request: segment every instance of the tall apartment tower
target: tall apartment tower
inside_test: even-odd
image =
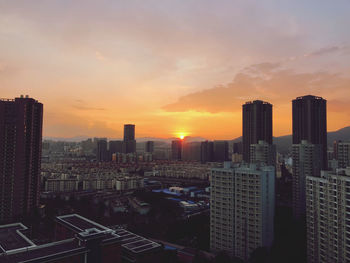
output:
[[[182,147],[183,141],[181,139],[177,139],[172,141],[171,150],[171,159],[174,160],[178,160],[178,161],[182,160]]]
[[[237,257],[243,260],[248,260],[252,252],[259,247],[271,247],[273,242],[274,232],[275,182],[275,168],[272,166],[262,166],[258,164],[234,164],[230,162],[224,162],[224,168],[212,168],[210,175],[211,188],[210,201],[210,247],[213,252],[224,251],[233,257]]]
[[[320,158],[321,151],[321,146],[319,145],[312,144],[305,140],[304,140],[299,144],[293,144],[292,149],[292,155],[293,163],[292,172],[293,176],[292,181],[292,196],[293,214],[294,218],[298,219],[302,219],[306,214],[306,177],[308,176],[319,177],[321,170],[322,165],[322,161]]]
[[[326,110],[327,112],[326,103],[327,101],[320,97],[308,95],[307,96],[299,97],[292,101],[293,123],[293,144],[300,144],[302,140],[306,140],[312,144],[317,144],[321,145],[321,151],[322,169],[327,170],[327,123]]]
[[[131,124],[125,124],[124,127],[124,133],[123,148],[123,152],[126,153],[134,153],[136,152],[136,148],[135,131],[135,125]]]
[[[229,151],[229,146],[227,141],[221,140],[215,140],[213,143],[213,157],[215,162],[221,162],[228,161],[229,159],[228,155]]]
[[[108,161],[109,153],[108,155],[107,144],[107,139],[99,139],[97,142],[97,159],[99,162],[103,162]]]
[[[250,144],[257,144],[260,140],[264,141],[269,144],[272,144],[273,139],[272,134],[273,134],[272,119],[272,104],[258,100],[246,103],[242,106],[243,110],[242,112],[243,116],[243,159],[246,163],[250,161]]]
[[[345,169],[339,169],[335,172],[327,171],[322,171],[320,177],[306,176],[306,200],[307,208],[306,212],[307,232],[307,255],[308,263],[350,262],[350,236],[349,232],[350,228],[350,217],[349,213],[350,209],[350,168]]]
[[[37,101],[31,98],[21,96],[20,98],[0,100],[0,221],[8,221],[13,219],[14,217],[28,213],[39,205],[40,188],[41,151],[42,139],[43,105]]]
[[[152,153],[154,152],[154,141],[147,141],[145,144],[145,152]]]
[[[305,96],[299,97],[292,101],[293,121],[293,149],[292,153],[293,165],[293,214],[296,219],[303,219],[306,214],[306,199],[305,194],[306,188],[306,176],[312,176],[319,177],[322,169],[327,169],[327,137],[326,106],[326,102],[323,98],[309,95]]]
[[[212,162],[214,159],[214,146],[213,142],[207,141],[203,141],[205,142],[201,142],[201,163]]]

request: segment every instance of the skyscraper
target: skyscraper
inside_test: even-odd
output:
[[[213,153],[214,161],[217,162],[221,162],[228,161],[228,155],[229,149],[228,142],[223,140],[215,140],[213,143]]]
[[[154,141],[149,141],[145,142],[145,152],[152,153],[154,152]]]
[[[134,153],[136,152],[136,148],[135,131],[135,125],[131,124],[125,124],[124,127],[124,133],[123,148],[123,152],[126,153]]]
[[[272,123],[272,104],[258,100],[246,103],[242,106],[243,110],[242,112],[243,116],[243,159],[246,163],[250,161],[250,144],[257,144],[260,140],[264,141],[269,144],[272,144],[272,136],[273,132]]]
[[[210,162],[214,161],[214,157],[213,142],[207,141],[203,141],[205,142],[201,142],[201,162],[203,163]]]
[[[292,153],[293,163],[293,214],[296,219],[303,219],[306,214],[306,176],[312,176],[319,177],[322,169],[326,169],[328,165],[327,160],[327,133],[326,110],[326,102],[323,98],[309,95],[305,96],[299,97],[292,101],[293,121],[293,149]]]
[[[299,97],[292,101],[293,121],[293,144],[300,144],[302,140],[306,140],[312,144],[317,144],[321,145],[321,151],[322,169],[327,169],[327,131],[326,102],[323,98],[310,95],[306,95],[308,96]]]
[[[107,142],[107,139],[99,139],[97,142],[97,160],[100,162],[104,162],[108,160]]]
[[[172,160],[182,160],[182,145],[183,141],[181,139],[177,139],[172,141],[171,150],[172,155],[171,153]]]
[[[37,101],[31,98],[21,96],[20,98],[0,100],[0,221],[5,221],[10,220],[19,215],[28,213],[38,206],[40,194],[40,179],[41,157],[42,133],[43,111],[43,105]]]
[[[256,144],[251,144],[250,149],[250,163],[263,163],[266,165],[275,166],[276,164],[276,146],[272,144],[269,144],[264,141],[260,141]]]

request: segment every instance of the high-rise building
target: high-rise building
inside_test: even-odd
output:
[[[260,141],[256,144],[251,144],[250,149],[250,163],[263,163],[270,166],[275,166],[276,162],[276,146],[272,144],[269,144],[264,141]]]
[[[185,161],[200,161],[201,159],[201,142],[183,142],[182,149],[182,160]]]
[[[228,156],[229,150],[228,142],[223,140],[215,140],[213,143],[213,153],[214,161],[217,162],[222,162],[230,160]]]
[[[0,100],[0,221],[6,221],[11,220],[16,216],[28,213],[38,206],[40,194],[40,180],[41,158],[43,111],[43,105],[37,101],[31,98],[21,96],[20,98]]]
[[[327,171],[322,171],[320,177],[310,176],[306,176],[306,201],[307,207],[306,211],[307,233],[307,257],[308,263],[350,262],[350,217],[349,213],[350,209],[350,168],[345,169],[339,169],[335,172]]]
[[[145,152],[152,153],[154,152],[154,141],[147,141],[145,144]]]
[[[293,144],[292,149],[293,166],[292,167],[293,171],[292,172],[292,196],[293,214],[296,219],[301,219],[305,217],[306,211],[306,199],[305,195],[306,187],[306,177],[311,176],[318,177],[320,174],[322,164],[322,160],[320,159],[321,147],[319,144],[312,144],[307,141],[303,140],[300,144]]]
[[[105,139],[101,139],[97,141],[97,161],[102,162],[108,161],[108,155],[107,144],[107,140]]]
[[[343,168],[350,167],[350,142],[341,142],[341,141],[337,143],[337,150],[336,157],[337,155],[338,164],[339,168]]]
[[[210,200],[210,247],[213,252],[224,251],[230,255],[244,260],[248,259],[253,251],[260,247],[271,247],[274,235],[274,227],[275,187],[275,168],[272,166],[262,166],[258,164],[236,164],[225,162],[223,168],[212,168],[210,176],[211,187]]]
[[[201,142],[201,163],[211,162],[214,161],[214,153],[213,142],[207,141],[203,141],[205,142]]]
[[[246,103],[242,106],[243,110],[242,112],[243,116],[243,159],[246,163],[250,161],[250,144],[257,144],[261,140],[267,142],[268,144],[272,144],[272,136],[273,132],[272,121],[272,104],[258,100]]]
[[[293,121],[293,144],[300,144],[302,140],[305,140],[312,144],[318,145],[317,144],[321,145],[321,151],[322,169],[327,169],[327,133],[326,100],[320,97],[308,95],[307,96],[299,97],[292,101]]]
[[[126,153],[134,153],[136,152],[136,148],[135,131],[135,125],[131,124],[125,124],[124,127],[124,133],[123,148],[123,152]]]
[[[172,155],[172,160],[182,160],[182,145],[183,141],[181,139],[177,139],[172,141],[171,150]]]
[[[117,140],[113,141],[109,141],[109,150],[110,154],[117,153],[122,153],[123,151],[123,141]]]

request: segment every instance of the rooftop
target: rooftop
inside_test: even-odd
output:
[[[43,262],[47,262],[48,259],[70,254],[74,254],[83,253],[87,251],[86,247],[79,246],[78,242],[72,239],[62,241],[50,243],[43,245],[30,248],[26,248],[21,251],[15,251],[5,254],[0,257],[0,262],[12,263],[23,262],[31,262],[36,263]]]
[[[140,253],[153,250],[154,249],[158,249],[162,246],[161,245],[153,241],[147,239],[143,237],[139,236],[124,229],[119,229],[115,230],[116,234],[120,236],[121,237],[122,247],[134,253]]]
[[[1,253],[8,252],[24,248],[29,248],[37,246],[23,234],[22,231],[27,230],[27,227],[20,223],[14,223],[16,224],[12,224],[4,225],[0,226],[0,251]]]
[[[105,231],[110,229],[106,227],[88,219],[77,214],[68,214],[70,215],[65,215],[56,217],[56,220],[69,228],[77,233],[83,232],[89,229],[96,229],[100,231]]]

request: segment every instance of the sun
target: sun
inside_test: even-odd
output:
[[[177,137],[181,139],[182,140],[189,134],[186,132],[178,132],[174,135]]]

